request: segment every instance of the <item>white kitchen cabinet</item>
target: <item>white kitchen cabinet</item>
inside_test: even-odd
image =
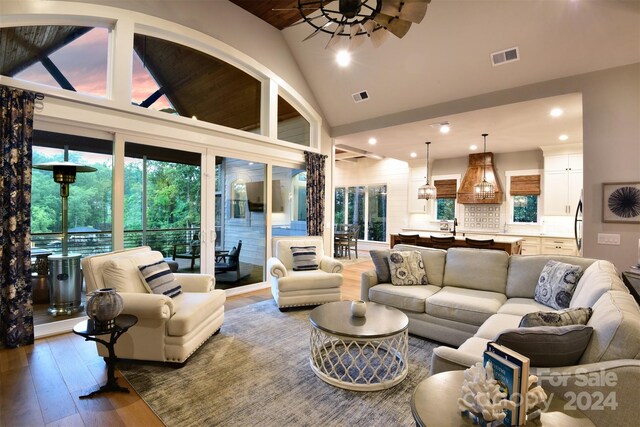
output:
[[[418,188],[425,183],[425,179],[414,179],[409,182],[408,197],[408,213],[429,213],[429,205],[430,201],[427,201],[423,199],[418,199]]]
[[[521,255],[539,255],[541,252],[541,239],[536,237],[523,237],[521,244]]]
[[[541,238],[541,254],[563,255],[578,256],[578,250],[574,239],[566,238]]]
[[[544,214],[555,216],[570,216],[574,215],[581,193],[583,180],[582,159],[582,154],[564,154],[562,155],[545,156],[544,187]]]

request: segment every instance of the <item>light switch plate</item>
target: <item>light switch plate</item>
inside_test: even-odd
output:
[[[610,234],[598,233],[598,244],[609,245],[620,245],[620,235],[618,234]]]

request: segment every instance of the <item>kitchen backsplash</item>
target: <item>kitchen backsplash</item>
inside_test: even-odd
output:
[[[499,230],[503,222],[501,219],[501,205],[464,205],[464,224],[466,228],[479,229],[495,231]]]

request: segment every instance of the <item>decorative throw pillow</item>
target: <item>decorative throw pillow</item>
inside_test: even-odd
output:
[[[593,311],[591,307],[585,308],[571,308],[559,311],[560,312],[543,312],[541,311],[527,314],[523,316],[518,327],[554,326],[586,325]]]
[[[162,260],[151,264],[138,266],[141,276],[149,288],[150,292],[156,294],[162,294],[174,298],[182,292],[181,285],[177,282],[166,261]]]
[[[568,308],[574,291],[583,270],[580,266],[549,260],[542,271],[535,289],[534,299],[538,302],[556,309],[561,309]]]
[[[427,285],[428,283],[423,261],[421,254],[417,251],[391,251],[388,258],[392,285]]]
[[[378,283],[391,283],[391,276],[389,264],[389,259],[390,249],[384,249],[382,250],[370,250],[369,253],[373,262],[376,272]]]
[[[556,367],[576,365],[589,343],[593,328],[585,325],[556,326],[542,326],[527,328],[508,329],[502,332],[496,339],[496,343],[503,345],[529,358],[532,367]]]
[[[291,250],[293,258],[293,271],[304,271],[317,270],[319,267],[316,255],[316,246],[302,246],[298,247],[292,246]]]

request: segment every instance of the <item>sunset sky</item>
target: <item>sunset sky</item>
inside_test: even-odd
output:
[[[105,28],[94,28],[89,32],[63,47],[49,56],[51,60],[79,93],[85,93],[100,97],[106,97],[107,60],[108,50],[109,30]],[[134,51],[133,65],[132,94],[131,102],[140,103],[157,90],[158,86],[154,80],[144,67]],[[19,79],[43,84],[54,87],[60,87],[45,68],[38,62],[14,76]],[[163,96],[149,108],[157,110],[171,107],[167,98]]]

